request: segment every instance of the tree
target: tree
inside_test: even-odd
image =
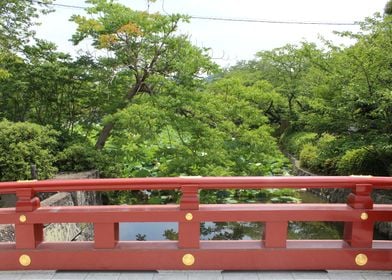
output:
[[[392,15],[392,0],[389,0],[386,4],[384,9],[384,13],[387,15]]]
[[[311,67],[307,67],[300,80],[299,95],[302,106],[297,112],[294,131],[316,132],[317,136],[300,148],[300,155],[306,165],[316,172],[322,172],[332,174],[340,174],[355,173],[359,174],[388,175],[392,169],[391,155],[392,115],[392,82],[391,75],[392,55],[392,43],[391,17],[377,14],[373,18],[368,18],[360,24],[361,30],[357,32],[340,32],[339,35],[352,39],[355,43],[348,47],[338,47],[326,41],[327,50],[323,51],[320,56],[310,56]],[[329,140],[326,146],[320,145],[328,134]]]
[[[333,48],[330,53],[328,72],[323,69],[313,83],[313,96],[318,99],[325,109],[323,116],[329,118],[331,123],[335,122],[337,126],[332,126],[333,130],[343,133],[352,130],[367,133],[373,132],[390,134],[392,130],[392,118],[391,97],[392,83],[390,66],[392,62],[392,43],[391,21],[390,17],[383,17],[377,15],[373,18],[369,18],[361,24],[361,31],[357,33],[347,32],[340,33],[341,36],[348,37],[356,41],[355,45],[345,48]],[[308,77],[314,74],[310,73]]]
[[[34,32],[31,28],[35,23],[33,20],[41,13],[48,13],[47,5],[52,1],[48,0],[37,1],[38,3],[28,0],[8,0],[0,2],[0,79],[8,77],[9,73],[1,65],[3,61],[9,59],[12,55],[14,51],[20,51],[23,46],[33,38]]]
[[[94,6],[86,10],[95,19],[89,19],[82,16],[73,16],[72,20],[79,25],[72,41],[77,44],[86,38],[90,38],[94,47],[107,52],[108,56],[99,59],[104,66],[112,70],[112,80],[120,76],[124,77],[126,81],[126,89],[122,96],[117,98],[111,102],[111,107],[105,112],[109,115],[130,106],[134,97],[141,93],[152,94],[157,94],[162,83],[166,79],[172,80],[179,84],[185,84],[191,87],[202,78],[202,74],[212,70],[214,66],[202,50],[197,48],[190,43],[186,36],[178,34],[178,26],[180,22],[187,22],[187,17],[179,15],[170,15],[150,14],[145,12],[135,11],[125,6],[109,0],[92,0],[86,1]],[[96,142],[96,149],[102,149],[110,135],[115,124],[111,122],[106,122],[103,127]]]
[[[97,66],[89,57],[83,56],[75,60],[70,55],[57,51],[55,44],[42,40],[36,40],[36,45],[24,46],[23,57],[15,60],[8,60],[4,64],[11,76],[0,84],[0,118],[5,118],[13,122],[24,121],[33,122],[42,125],[49,125],[61,132],[62,138],[74,138],[78,127],[82,127],[87,130],[100,114],[96,106],[98,95],[106,93],[98,90],[98,83],[103,73],[101,69],[97,72]]]
[[[208,86],[204,91],[196,92],[177,87],[165,86],[160,95],[140,95],[135,97],[132,105],[112,115],[110,120],[116,123],[118,128],[106,148],[119,165],[113,168],[122,173],[117,176],[134,177],[159,176],[198,175],[209,176],[248,175],[271,175],[284,173],[285,160],[278,148],[276,141],[271,135],[273,131],[260,105],[264,95],[267,100],[271,94],[267,88],[249,88],[237,83],[236,79],[228,79],[224,82],[218,81]]]

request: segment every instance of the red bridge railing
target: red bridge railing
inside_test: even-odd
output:
[[[202,178],[104,179],[24,182],[8,182],[0,183],[0,193],[15,193],[17,197],[16,208],[0,208],[0,224],[14,224],[16,239],[14,243],[0,243],[0,270],[31,269],[88,270],[149,270],[162,269],[271,270],[359,269],[372,270],[392,270],[392,241],[373,240],[373,229],[375,221],[392,221],[392,205],[373,204],[371,194],[374,189],[392,189],[392,178],[382,177],[208,177]],[[347,204],[225,204],[221,205],[199,204],[198,192],[202,189],[261,189],[264,188],[347,188],[352,190],[347,200]],[[179,190],[182,194],[179,205],[148,205],[40,207],[40,202],[35,194],[39,192],[52,192],[134,190]],[[263,222],[265,226],[263,236],[258,240],[236,240],[230,241],[200,240],[200,223],[207,221],[236,221]],[[119,241],[119,224],[123,222],[178,222],[179,236],[178,241]],[[343,240],[287,240],[288,221],[324,221],[345,222],[344,235]],[[49,223],[94,223],[94,242],[45,242],[43,235],[43,225]]]

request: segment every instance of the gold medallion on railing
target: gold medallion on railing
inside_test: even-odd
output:
[[[193,217],[192,213],[188,213],[185,215],[185,219],[188,221],[190,221],[194,218]]]
[[[182,259],[183,264],[187,266],[190,266],[194,264],[195,260],[194,256],[191,254],[185,254]]]
[[[19,263],[23,266],[29,266],[31,263],[31,258],[27,255],[21,255],[19,259]]]
[[[356,264],[359,266],[363,266],[367,264],[368,260],[367,256],[364,254],[358,254],[355,259]]]
[[[367,220],[368,218],[368,214],[365,212],[361,213],[361,217],[360,215],[361,220]]]
[[[21,223],[25,223],[27,221],[27,217],[24,215],[20,215],[19,220]]]

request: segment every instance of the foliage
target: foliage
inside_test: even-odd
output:
[[[338,163],[337,169],[341,175],[349,175],[353,174],[362,175],[369,175],[382,176],[391,175],[391,171],[392,151],[392,145],[387,146],[383,146],[381,151],[380,149],[374,146],[369,146],[348,150],[342,157]]]
[[[387,151],[391,141],[392,129],[392,89],[391,85],[392,41],[391,16],[375,14],[372,18],[368,18],[360,24],[361,30],[357,32],[341,32],[336,34],[354,41],[350,47],[335,46],[324,39],[325,49],[319,49],[313,44],[305,42],[298,46],[288,45],[269,51],[259,52],[256,60],[241,64],[233,69],[234,73],[242,72],[243,74],[252,73],[250,83],[264,79],[273,85],[273,89],[286,98],[287,109],[282,111],[279,123],[284,130],[284,119],[290,121],[280,143],[289,151],[302,159],[302,164],[317,173],[331,175],[341,174],[346,167],[337,168],[338,163],[348,150],[375,147],[374,152],[368,153],[363,160],[373,162],[374,169],[366,168],[367,172],[386,175],[392,162],[387,153],[380,151]],[[363,168],[357,165],[349,167],[352,173],[363,172]],[[340,165],[347,166],[348,162],[344,160]]]
[[[33,38],[34,32],[31,27],[36,24],[34,21],[40,14],[50,12],[46,5],[52,1],[48,0],[43,0],[38,3],[34,3],[28,0],[8,0],[0,2],[0,80],[7,78],[11,75],[3,66],[2,63],[14,55],[15,52],[22,49],[24,45],[28,43]]]
[[[86,10],[92,18],[76,15],[71,18],[78,26],[77,31],[73,37],[73,42],[77,44],[87,38],[92,39],[92,44],[95,48],[107,51],[108,57],[99,57],[98,61],[112,71],[110,78],[112,80],[120,76],[125,77],[122,95],[109,101],[112,106],[106,112],[106,120],[96,142],[97,149],[103,149],[114,127],[113,123],[109,121],[110,115],[119,110],[132,106],[132,101],[135,96],[145,93],[155,95],[161,92],[162,84],[169,80],[175,84],[193,88],[201,82],[201,76],[215,69],[215,65],[211,62],[205,51],[192,45],[187,37],[178,33],[178,26],[180,22],[187,22],[187,17],[178,14],[172,15],[151,14],[134,10],[116,2],[104,0],[91,0],[87,2],[94,5]]]
[[[320,160],[319,162],[318,156],[320,152],[317,146],[308,143],[304,145],[300,153],[300,157],[299,158],[301,162],[301,165],[312,170],[318,170],[322,168],[319,166]]]
[[[308,73],[314,66],[314,61],[317,60],[323,59],[325,55],[321,51],[317,49],[315,44],[303,42],[300,47],[288,44],[282,47],[274,49],[270,51],[264,51],[257,53],[258,60],[256,63],[255,70],[260,72],[261,77],[271,83],[282,96],[286,99],[287,109],[283,117],[292,121],[297,118],[296,110],[303,110],[305,105],[301,99],[301,97],[306,89],[303,85],[303,81]]]
[[[6,118],[12,121],[27,121],[51,126],[60,132],[65,141],[70,141],[80,133],[80,129],[84,129],[82,134],[87,132],[96,121],[100,111],[98,104],[101,93],[98,82],[103,74],[98,73],[96,67],[88,57],[84,57],[74,60],[70,55],[57,51],[55,45],[46,41],[38,40],[36,45],[24,47],[24,58],[9,59],[4,65],[12,76],[0,84],[0,117]]]
[[[222,91],[215,85],[211,85],[216,93],[204,92],[195,93],[182,89],[175,90],[171,87],[171,91],[154,96],[146,95],[135,98],[133,104],[126,109],[116,113],[111,120],[115,123],[119,133],[107,144],[107,149],[118,155],[123,155],[123,161],[122,176],[167,176],[190,175],[215,176],[232,175],[262,175],[283,174],[286,161],[278,149],[276,141],[271,135],[272,129],[268,126],[268,121],[260,112],[258,106],[246,100],[247,88],[233,88],[233,92]]]
[[[104,192],[108,199],[109,204],[117,205],[126,204],[160,204],[177,203],[179,202],[180,194],[178,191],[159,191],[156,190],[152,191],[122,191]]]
[[[311,132],[295,132],[293,133],[285,134],[282,140],[284,143],[285,147],[288,151],[289,152],[298,157],[299,157],[300,153],[304,148],[304,145],[309,144],[315,143],[317,138],[317,133]]]
[[[76,15],[71,18],[78,28],[72,38],[75,45],[87,39],[98,52],[96,57],[86,54],[74,58],[66,53],[59,52],[54,44],[34,38],[32,28],[38,15],[49,10],[46,5],[37,5],[25,0],[0,2],[0,118],[15,122],[30,122],[35,124],[2,122],[2,133],[9,133],[0,140],[8,145],[5,151],[14,151],[16,155],[3,157],[2,180],[28,178],[29,168],[25,160],[36,161],[43,177],[49,177],[53,172],[55,138],[58,138],[56,165],[63,170],[76,171],[98,167],[103,177],[146,177],[192,175],[213,176],[258,176],[286,174],[288,162],[279,150],[277,139],[283,148],[301,159],[302,164],[316,173],[331,175],[362,174],[392,175],[392,74],[392,19],[388,11],[391,1],[386,6],[385,15],[377,14],[361,23],[359,32],[337,32],[339,36],[352,40],[353,44],[347,47],[336,46],[325,39],[323,49],[309,42],[258,52],[254,60],[241,62],[232,68],[220,71],[207,54],[207,49],[195,47],[188,37],[180,33],[179,25],[188,21],[188,16],[153,14],[134,10],[113,0],[88,0],[87,16]],[[208,203],[227,203],[244,199],[249,202],[262,201],[297,201],[294,195],[281,193],[278,197],[267,191],[217,191],[200,193],[202,200]],[[115,203],[170,203],[178,201],[177,192],[117,192],[108,195]],[[15,135],[22,135],[22,124],[37,140],[19,141]],[[17,133],[12,136],[5,123],[18,128]]]
[[[201,190],[199,195],[201,203],[210,204],[218,204],[241,203],[245,202],[250,203],[297,203],[301,201],[299,197],[299,193],[293,189],[263,189],[261,190],[248,189],[244,190]]]
[[[0,2],[0,50],[12,50],[24,44],[29,41],[34,33],[31,28],[35,24],[32,20],[38,17],[39,13],[48,12],[47,5],[52,1],[44,0],[39,2],[41,3],[35,4],[28,0],[8,0]]]
[[[342,239],[342,230],[337,229],[336,224],[334,227],[331,223],[321,222],[289,222],[288,231],[288,238],[296,240],[307,239]]]
[[[14,123],[4,120],[0,122],[0,181],[10,181],[31,179],[31,165],[35,164],[38,171],[38,179],[44,179],[49,178],[54,175],[57,170],[53,165],[55,160],[54,151],[57,145],[56,138],[59,133],[49,128],[30,123]]]
[[[384,10],[385,14],[388,15],[392,15],[392,1],[390,0],[386,3]]]
[[[76,143],[66,148],[57,155],[57,159],[56,164],[57,168],[62,171],[66,171],[70,172],[71,171],[76,172],[89,170],[97,168],[102,160],[101,156],[94,148],[94,147],[87,144]]]

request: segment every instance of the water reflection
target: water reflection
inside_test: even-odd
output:
[[[178,239],[178,224],[170,222],[162,223],[154,222],[142,223],[136,222],[138,223],[120,223],[120,240],[136,240],[140,241],[153,240],[173,240]]]
[[[201,232],[200,239],[203,240],[259,240],[261,239],[264,226],[263,223],[257,222],[206,222],[201,224]]]
[[[200,240],[261,240],[263,235],[264,223],[256,222],[207,222],[201,223],[200,230]],[[157,240],[178,240],[178,223],[120,223],[120,240],[146,241]],[[342,234],[343,224],[339,225],[335,223],[325,222],[289,222],[288,227],[288,239],[342,239]]]
[[[258,240],[262,239],[264,227],[264,223],[258,222],[202,222],[200,229],[200,240]],[[178,223],[120,223],[120,240],[137,240],[141,241],[150,240],[178,240]],[[321,222],[289,222],[288,227],[288,239],[341,239],[343,234],[343,223]],[[300,200],[305,203],[320,203],[325,202],[320,198],[308,192],[301,191],[298,192]],[[244,194],[239,192],[240,195],[236,195],[236,200],[230,202],[235,203],[242,202],[240,198]],[[226,195],[220,195],[219,198],[226,199],[230,197]],[[247,193],[247,201],[250,195]],[[233,196],[229,198],[233,200]]]

